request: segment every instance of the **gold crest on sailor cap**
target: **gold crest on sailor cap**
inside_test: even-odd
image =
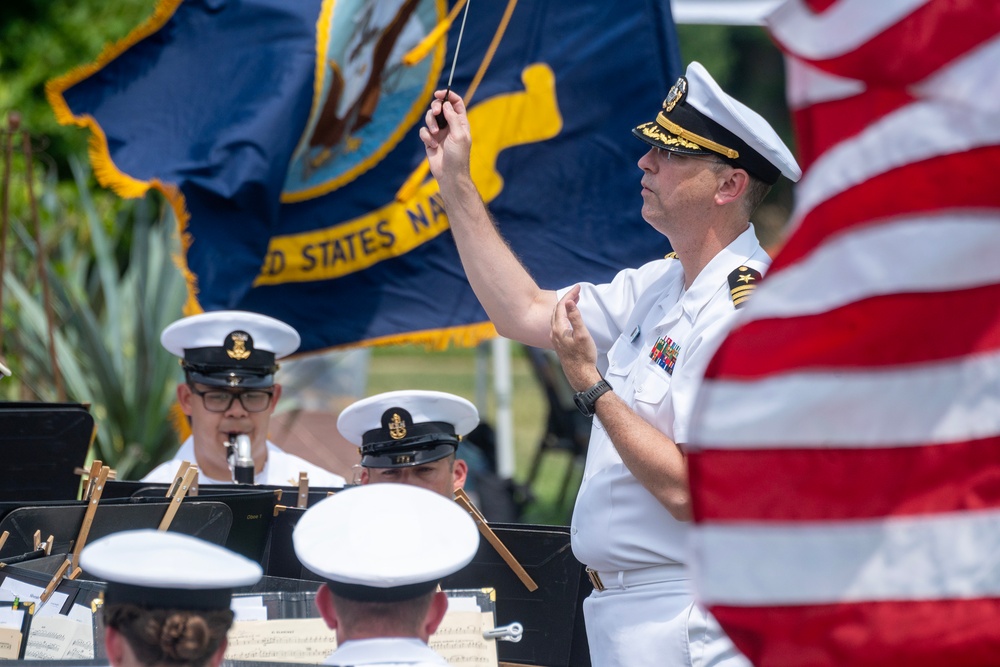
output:
[[[739,309],[745,304],[761,279],[763,274],[745,265],[742,265],[729,274],[728,279],[732,301],[735,308]]]

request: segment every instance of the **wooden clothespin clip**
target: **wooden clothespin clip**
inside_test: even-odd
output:
[[[67,559],[59,568],[46,587],[40,596],[40,600],[42,603],[46,603],[71,565],[70,559]]]
[[[4,545],[9,537],[9,531],[4,530],[2,534],[0,534],[0,551],[2,551]]]
[[[496,534],[489,526],[485,518],[472,502],[463,489],[455,489],[455,500],[460,505],[472,516],[482,534],[530,592],[538,590],[538,586]]]
[[[74,545],[71,561],[73,568],[77,567],[79,563],[79,555],[86,543],[96,512],[110,469],[108,466],[102,466],[92,485],[88,505],[80,531]]]
[[[308,493],[309,489],[308,474],[305,472],[300,472],[299,476],[298,485],[297,508],[306,508],[308,505]]]
[[[50,535],[44,543],[44,547],[43,548],[46,556],[51,555],[52,548],[54,543],[54,536]]]
[[[191,464],[189,461],[182,461],[179,467],[174,479],[168,488],[165,495],[166,497],[170,497],[175,494],[179,484],[182,482]]]
[[[76,567],[73,571],[72,573],[67,576],[67,579],[71,580],[75,580],[82,572],[82,568],[78,567]]]
[[[191,484],[192,480],[196,478],[198,474],[198,470],[197,466],[190,466],[186,468],[184,476],[181,480],[175,493],[158,527],[159,531],[166,531],[169,527],[181,504]]]
[[[88,473],[87,474],[87,487],[85,492],[82,497],[85,499],[89,499],[93,491],[93,489],[103,465],[102,460],[94,460]]]
[[[273,511],[273,516],[276,517],[282,512],[287,510],[288,508],[287,506],[276,504]]]

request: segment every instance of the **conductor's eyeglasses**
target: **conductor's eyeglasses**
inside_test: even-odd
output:
[[[682,153],[658,147],[654,147],[658,155],[662,156],[668,161],[700,160],[718,164],[726,164],[722,160],[710,155],[697,155]]]
[[[238,399],[243,408],[248,412],[262,412],[268,409],[272,400],[273,392],[258,390],[250,390],[235,392],[215,390],[200,391],[191,385],[192,392],[201,397],[204,406],[209,412],[220,413],[228,411],[232,405],[234,400]]]

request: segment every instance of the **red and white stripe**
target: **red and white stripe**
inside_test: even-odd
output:
[[[790,103],[805,174],[797,189],[792,235],[709,367],[691,430],[690,474],[695,514],[693,565],[698,593],[742,651],[758,665],[957,667],[1000,664],[1000,115],[1000,3],[993,0],[790,0],[769,18],[772,35],[786,54]]]

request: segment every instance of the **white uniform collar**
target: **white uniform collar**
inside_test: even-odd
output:
[[[427,663],[447,665],[446,661],[418,638],[383,638],[375,639],[352,640],[339,645],[337,649],[324,663],[330,665],[359,665],[375,663]]]
[[[697,276],[691,286],[682,297],[682,305],[687,316],[693,320],[699,311],[708,304],[721,287],[728,285],[728,277],[735,267],[745,262],[759,250],[760,246],[751,222],[747,229],[711,260]]]

